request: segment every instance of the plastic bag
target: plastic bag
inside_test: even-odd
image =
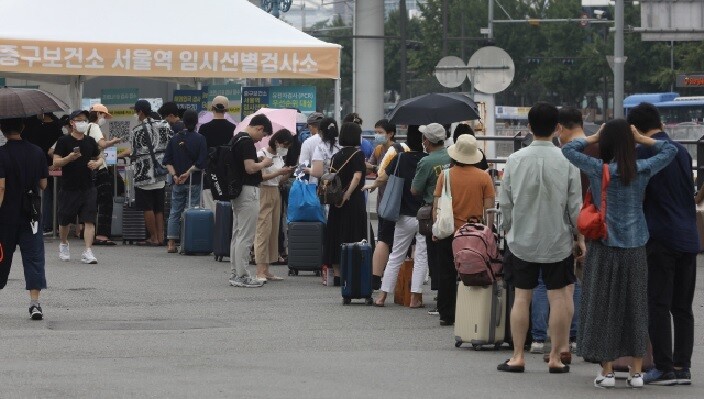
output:
[[[287,219],[288,223],[295,222],[319,222],[326,223],[326,218],[324,212],[317,195],[317,186],[314,184],[308,184],[308,182],[300,179],[296,179],[290,188],[288,204]]]

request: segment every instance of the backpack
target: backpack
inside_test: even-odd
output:
[[[227,145],[223,145],[211,148],[208,155],[207,172],[206,176],[211,188],[211,193],[214,199],[220,201],[227,201],[235,199],[239,196],[242,190],[243,180],[242,169],[237,167],[234,155],[237,145],[244,140],[251,140],[250,135],[243,135],[236,139],[234,137]]]
[[[498,249],[498,238],[493,232],[491,228],[477,221],[472,221],[462,226],[454,235],[452,245],[455,267],[459,274],[464,286],[487,286],[491,285],[502,276],[503,272],[502,258]]]
[[[311,133],[310,131],[306,129],[307,130],[303,130],[298,133],[297,136],[299,144],[303,144],[311,135]]]
[[[317,194],[321,204],[333,205],[337,205],[341,203],[343,198],[345,189],[342,186],[341,180],[338,174],[359,151],[357,150],[345,161],[341,167],[334,172],[332,172],[334,169],[331,164],[331,172],[323,175],[319,180],[317,190]]]

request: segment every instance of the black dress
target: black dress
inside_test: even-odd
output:
[[[331,167],[336,170],[344,188],[348,188],[356,172],[360,172],[362,177],[350,198],[340,208],[330,204],[325,241],[325,250],[324,263],[328,265],[340,264],[341,244],[359,242],[367,237],[367,221],[365,197],[362,191],[366,169],[364,154],[354,147],[345,147],[333,156],[331,162]],[[342,166],[348,158],[350,161],[342,168]]]

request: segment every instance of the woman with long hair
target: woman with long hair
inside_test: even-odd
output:
[[[607,234],[605,238],[588,242],[584,270],[583,287],[577,348],[580,356],[601,363],[601,370],[593,382],[596,387],[609,388],[614,387],[613,361],[620,357],[633,356],[628,383],[629,387],[638,388],[643,386],[642,365],[648,338],[647,280],[648,269],[645,246],[649,236],[642,205],[646,187],[649,179],[670,163],[677,153],[677,148],[670,143],[644,136],[622,119],[617,119],[604,124],[597,133],[584,139],[577,139],[565,145],[562,151],[566,158],[589,177],[594,204],[601,209],[602,166],[607,163],[610,179],[606,192],[606,218]],[[656,155],[650,158],[636,160],[636,144],[652,147]],[[584,148],[593,143],[599,143],[600,158],[594,158],[583,154]]]
[[[270,138],[268,146],[259,151],[258,156],[273,159],[272,166],[262,169],[262,176],[263,180],[260,187],[260,211],[258,217],[254,247],[255,259],[257,266],[256,279],[262,282],[283,280],[281,278],[270,273],[269,266],[278,260],[279,256],[278,239],[281,216],[281,195],[279,186],[295,168],[285,166],[285,158],[294,139],[292,133],[286,129],[280,129]]]

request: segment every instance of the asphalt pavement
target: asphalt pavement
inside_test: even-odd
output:
[[[20,257],[16,253],[8,287],[0,292],[0,398],[438,398],[582,398],[587,397],[704,398],[703,273],[699,272],[695,306],[696,319],[693,387],[647,387],[637,392],[626,388],[625,379],[617,382],[618,388],[607,393],[591,386],[598,367],[577,359],[568,375],[550,375],[540,355],[529,355],[526,374],[497,373],[495,366],[512,355],[508,350],[476,352],[470,348],[454,348],[453,327],[440,327],[437,316],[428,315],[425,309],[412,310],[395,305],[390,297],[384,309],[361,305],[343,306],[339,289],[323,286],[319,278],[308,272],[259,288],[235,288],[228,285],[229,263],[216,263],[212,257],[166,254],[165,248],[122,246],[93,248],[100,264],[83,266],[80,261],[81,242],[71,240],[72,262],[64,263],[58,260],[58,242],[48,240],[47,245],[47,290],[42,293],[45,321],[30,321]],[[286,276],[286,266],[273,266],[275,274]],[[425,302],[431,304],[433,294],[426,290]]]

